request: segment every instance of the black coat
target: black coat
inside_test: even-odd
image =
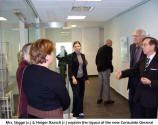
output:
[[[23,75],[23,79],[22,83],[24,92],[26,95],[28,100],[28,104],[33,107],[40,110],[45,111],[55,110],[56,109],[62,107],[64,111],[65,110],[69,107],[70,103],[70,99],[69,94],[65,86],[65,84],[63,80],[59,74],[53,71],[52,71],[45,67],[33,64],[27,67]]]
[[[69,64],[69,76],[70,80],[72,80],[72,76],[76,76],[74,77],[77,78],[78,68],[79,68],[79,64],[78,60],[77,55],[74,51],[72,54],[68,55],[68,58],[69,62],[68,60]],[[86,68],[87,62],[85,58],[85,55],[81,53],[81,57],[83,61],[83,70],[84,76],[82,76],[86,79],[84,80],[88,80],[87,69]]]
[[[121,78],[133,75],[134,74],[138,75],[139,77],[139,79],[142,77],[145,77],[151,80],[151,86],[142,84],[140,80],[138,85],[136,89],[136,94],[135,92],[134,101],[137,102],[135,103],[140,102],[142,106],[149,108],[154,108],[158,107],[158,54],[157,52],[155,56],[152,60],[147,68],[146,72],[145,70],[144,72],[145,66],[146,57],[144,57],[141,59],[139,61],[134,67],[134,68],[129,69],[122,71],[122,75]]]
[[[112,55],[113,51],[112,47],[110,47],[106,45],[105,45],[101,47],[100,47],[97,53],[96,58],[96,63],[98,72],[104,71],[108,69],[111,69],[111,72],[113,72],[112,59]]]

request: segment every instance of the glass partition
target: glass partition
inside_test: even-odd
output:
[[[21,20],[25,27],[25,24],[35,23],[36,16],[35,15],[33,11],[30,7],[27,2],[27,0],[3,0],[1,1],[0,2],[0,17],[3,17],[7,20],[0,20],[0,89],[0,97],[3,97],[7,95],[10,90],[12,90],[12,94],[14,95],[18,95],[17,85],[16,80],[16,71],[18,66],[18,62],[17,55],[20,50],[21,40],[20,41],[21,36],[19,35],[23,34],[22,36],[24,40],[25,43],[31,42],[35,40],[34,36],[36,30],[32,29],[28,29],[24,27],[24,31],[21,31],[19,23]],[[1,118],[8,118],[13,117],[10,115],[6,115],[10,117],[2,117],[5,116],[5,110],[2,115],[0,113],[0,117]],[[13,113],[10,114],[16,115],[16,111],[17,111],[16,107],[15,108],[15,112],[12,112],[14,108],[11,112]],[[21,12],[22,17],[19,17],[17,13]],[[1,105],[0,104],[0,108],[3,106],[3,110],[7,108],[8,107],[4,108],[4,105]],[[15,101],[13,106],[17,105],[17,101]],[[9,100],[13,96],[8,96]],[[13,101],[9,101],[8,103],[12,102]],[[4,89],[6,91],[1,91]],[[16,99],[17,100],[17,96]]]
[[[68,54],[72,53],[72,30],[70,29],[64,29],[60,28],[58,29],[52,28],[48,28],[46,29],[45,30],[45,38],[52,40],[55,44],[56,50],[55,48],[54,60],[51,66],[50,65],[50,69],[51,69],[59,73],[58,60],[57,61],[56,57],[60,52],[61,46],[64,46]],[[65,72],[66,76],[66,86],[68,90],[71,100],[71,102],[70,106],[64,113],[64,118],[66,118],[71,117],[70,112],[71,114],[72,106],[73,98],[72,91],[68,76],[68,66],[67,64],[66,74]]]

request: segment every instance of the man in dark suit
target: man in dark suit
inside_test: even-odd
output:
[[[97,53],[96,58],[96,62],[98,73],[99,80],[98,87],[98,91],[97,104],[100,104],[102,101],[102,97],[103,85],[104,87],[104,104],[106,104],[104,105],[113,103],[115,102],[110,99],[110,73],[113,72],[112,59],[112,53],[113,51],[111,45],[112,47],[112,41],[108,39],[106,42],[106,44],[104,46],[100,47]]]
[[[142,42],[142,40],[145,36],[145,34],[146,34],[144,30],[140,29],[136,29],[133,34],[133,44],[130,45],[130,68],[133,68],[135,65],[139,60],[141,58],[144,56],[141,46]],[[133,75],[135,76],[131,76],[129,77],[127,89],[129,89],[129,106],[130,110],[131,118],[133,117],[133,113],[134,105],[133,99],[135,92],[137,86],[139,82],[139,79],[137,75]]]
[[[133,118],[155,118],[157,117],[158,99],[158,52],[157,54],[158,41],[155,39],[151,37],[145,37],[143,40],[142,48],[144,53],[146,56],[140,59],[138,63],[132,68],[125,70],[121,72],[118,70],[116,70],[115,75],[117,79],[123,78],[126,77],[131,76],[135,73],[138,77],[139,75],[139,83],[137,86],[134,98],[134,102],[135,104],[134,109]]]

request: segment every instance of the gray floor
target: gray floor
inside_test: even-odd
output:
[[[86,85],[85,95],[84,102],[84,108],[85,118],[117,118],[130,118],[129,108],[128,105],[128,101],[117,93],[117,92],[112,89],[111,90],[110,95],[111,93],[111,99],[115,101],[115,103],[114,104],[106,105],[106,106],[102,103],[103,104],[98,104],[96,103],[97,97],[98,81],[98,77],[90,77],[90,84],[88,85]]]

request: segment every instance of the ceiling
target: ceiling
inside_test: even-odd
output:
[[[24,16],[29,22],[27,23],[35,23],[34,16],[34,14],[31,9],[27,4],[25,0],[0,0],[0,17],[4,17],[8,20],[7,21],[3,21],[1,22],[0,20],[0,25],[1,23],[3,27],[8,28],[14,27],[18,27],[18,16],[15,15],[14,12],[15,9],[18,9]]]
[[[83,16],[87,16],[85,20],[83,21],[98,22],[104,22],[121,13],[136,5],[146,0],[103,0],[100,2],[85,1],[67,0],[31,0],[33,5],[37,12],[42,22],[50,22],[54,21],[58,22],[62,22],[69,21],[66,19],[68,15],[74,15]],[[94,7],[94,9],[90,12],[72,12],[71,10],[73,6],[78,7]]]
[[[72,0],[0,0],[0,16],[2,16],[8,19],[7,21],[0,23],[7,24],[12,24],[12,26],[17,27],[18,25],[18,18],[13,12],[14,9],[19,9],[29,22],[27,23],[33,23],[35,22],[34,17],[34,15],[31,8],[28,6],[26,1],[31,1],[33,7],[39,16],[42,23],[55,22],[60,22],[64,23],[67,22],[71,24],[76,24],[78,28],[79,27],[98,27],[98,26],[102,27],[104,24],[104,22],[125,11],[144,2],[149,0],[103,0],[100,2],[87,2]],[[72,12],[71,10],[73,6],[78,7],[94,7],[93,11],[87,12],[82,12],[84,11],[76,12]],[[68,15],[70,15],[87,16],[85,20],[84,21],[78,20],[68,20],[66,19]]]

